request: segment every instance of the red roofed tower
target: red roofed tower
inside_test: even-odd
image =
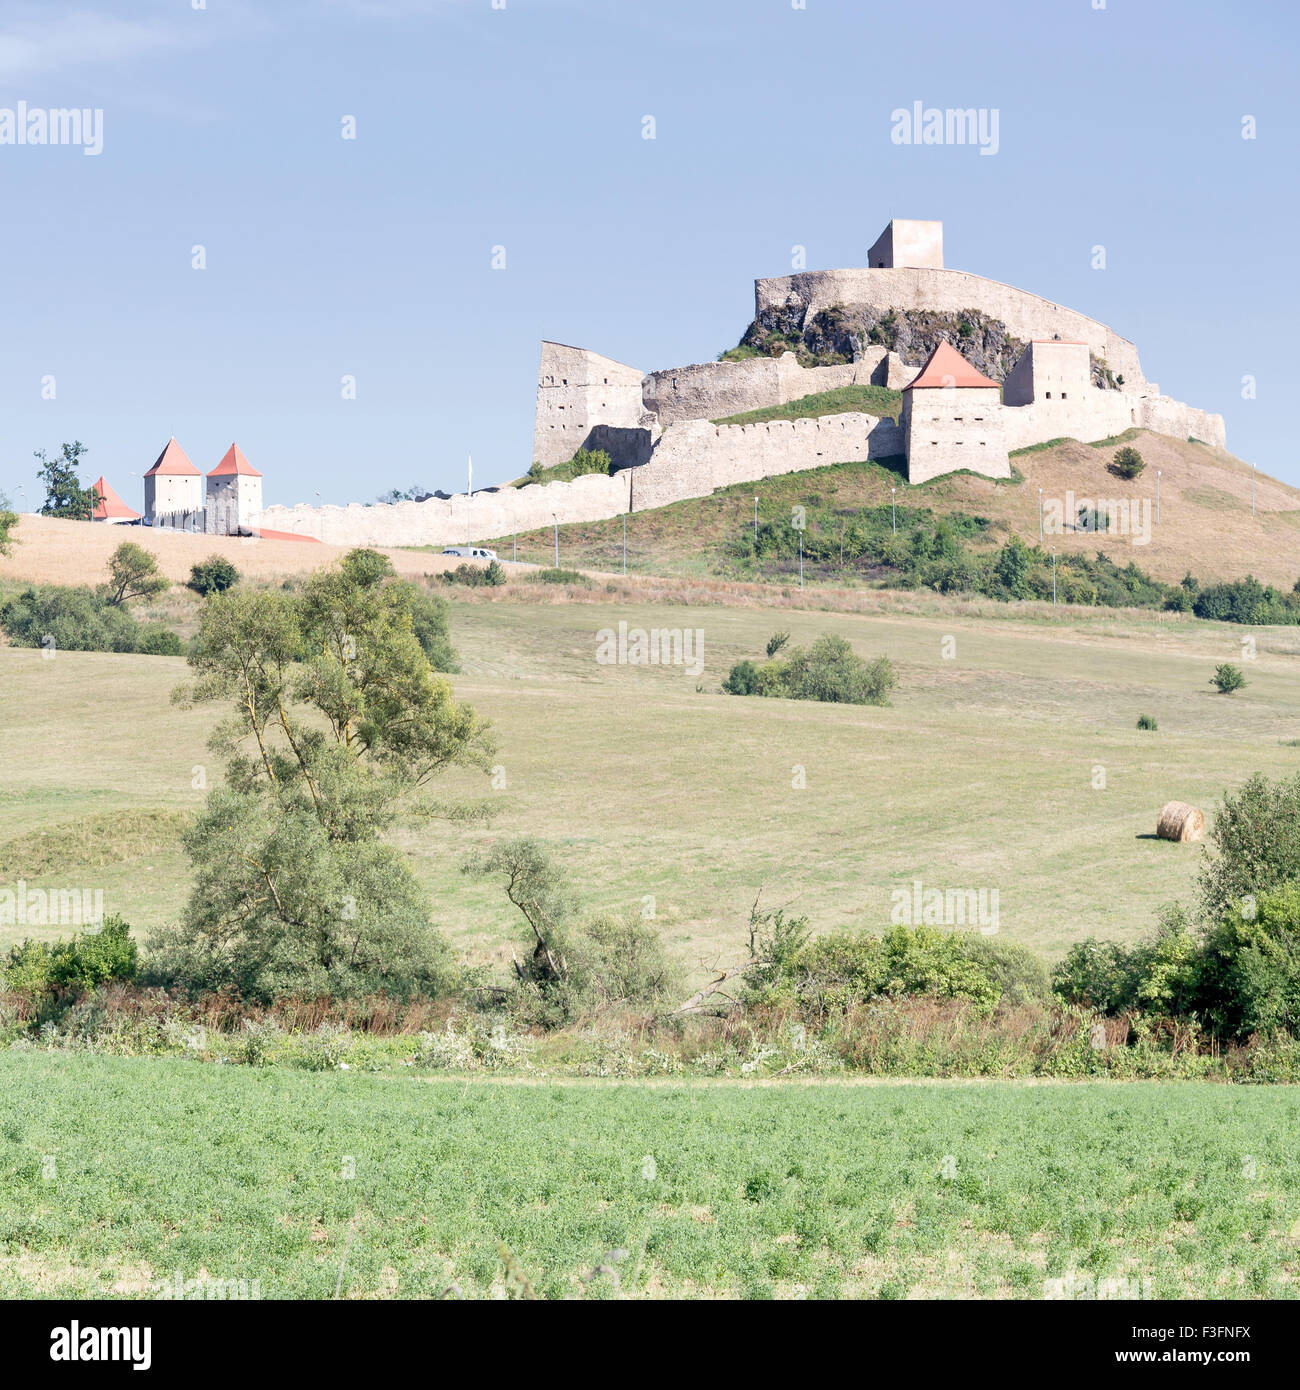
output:
[[[254,469],[236,443],[232,444],[218,464],[207,476],[206,530],[218,534],[235,534],[249,530],[262,508],[262,475]]]
[[[900,422],[904,435],[909,483],[918,483],[946,473],[967,470],[995,477],[1010,477],[1010,466],[1006,450],[1000,385],[979,372],[950,343],[940,341],[917,376],[904,389]]]
[[[144,478],[146,516],[152,526],[172,526],[187,529],[202,529],[203,499],[203,477],[188,458],[173,436]]]
[[[102,475],[92,487],[99,500],[92,514],[92,520],[120,524],[126,523],[140,519],[141,514],[128,507]]]

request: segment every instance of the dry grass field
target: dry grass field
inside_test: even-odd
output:
[[[323,545],[317,542],[211,536],[144,527],[125,527],[61,520],[24,513],[14,534],[12,554],[0,558],[0,580],[50,584],[93,585],[103,582],[110,554],[123,541],[133,541],[156,555],[161,572],[176,583],[187,581],[192,565],[215,554],[229,558],[245,578],[268,582],[292,575],[308,573],[345,553],[347,548]],[[454,557],[398,549],[387,551],[400,573],[411,576],[436,573],[462,562]]]
[[[690,964],[733,953],[758,885],[772,905],[790,902],[821,928],[887,924],[892,891],[920,878],[927,886],[998,889],[1002,933],[1053,955],[1090,931],[1131,938],[1147,931],[1161,902],[1190,895],[1201,848],[1151,839],[1160,805],[1176,797],[1210,809],[1252,772],[1300,770],[1300,629],[1251,629],[1259,645],[1245,691],[1220,697],[1207,682],[1218,661],[1241,660],[1242,629],[1158,615],[957,602],[911,595],[912,609],[843,613],[639,602],[595,588],[584,602],[520,602],[512,586],[487,603],[454,593],[452,630],[464,667],[455,688],[493,719],[506,786],[495,793],[479,774],[446,778],[445,791],[500,802],[492,827],[440,824],[402,839],[435,896],[437,923],[475,959],[506,962],[517,924],[499,891],[460,872],[469,855],[499,835],[534,834],[552,846],[592,905],[636,913],[650,905],[673,946]],[[187,674],[181,659],[68,652],[46,661],[37,650],[0,649],[6,721],[0,796],[0,879],[52,886],[103,886],[108,904],[142,930],[180,910],[190,879],[175,833],[220,768],[204,746],[213,711],[174,708],[169,690]],[[756,654],[778,626],[803,643],[823,632],[843,633],[863,655],[890,654],[902,677],[889,709],[736,698],[717,692],[732,661]],[[694,627],[703,631],[704,669],[697,678],[678,668],[598,665],[595,633],[622,620],[644,627]],[[1154,734],[1134,728],[1142,712],[1159,719]]]

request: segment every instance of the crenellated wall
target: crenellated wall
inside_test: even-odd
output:
[[[648,466],[634,471],[633,508],[640,511],[691,497],[706,496],[719,487],[845,462],[899,455],[904,451],[901,431],[894,421],[859,413],[846,413],[823,417],[745,425],[717,426],[706,420],[683,421],[664,430]]]
[[[561,522],[595,521],[709,494],[716,488],[825,465],[902,454],[902,432],[893,421],[855,412],[824,417],[741,426],[716,426],[706,421],[688,421],[669,426],[659,437],[646,463],[608,476],[589,475],[562,482],[416,502],[376,505],[268,507],[252,522],[255,526],[307,535],[335,545],[465,545],[549,526],[557,516]]]
[[[1091,388],[1087,392],[1061,399],[1038,399],[1024,405],[1003,407],[1006,448],[1011,451],[1055,438],[1073,438],[1089,443],[1116,435],[1134,426],[1182,439],[1193,437],[1221,449],[1227,445],[1223,418],[1166,397]]]

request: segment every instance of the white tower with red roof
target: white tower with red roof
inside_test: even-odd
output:
[[[1006,444],[1000,384],[979,373],[950,343],[940,341],[917,376],[904,389],[900,423],[904,432],[908,482],[916,484],[945,473],[965,470],[993,477],[1010,477],[1010,467]]]
[[[150,525],[172,527],[189,530],[203,530],[203,477],[190,461],[173,436],[144,478],[145,514]]]
[[[206,531],[215,534],[237,534],[249,530],[252,516],[262,510],[262,475],[252,467],[236,443],[233,442],[219,463],[207,476]]]

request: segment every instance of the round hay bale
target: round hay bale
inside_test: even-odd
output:
[[[1187,803],[1172,800],[1162,808],[1157,827],[1157,838],[1180,842],[1200,841],[1203,837],[1205,829],[1205,815],[1200,809]]]

